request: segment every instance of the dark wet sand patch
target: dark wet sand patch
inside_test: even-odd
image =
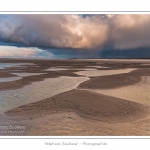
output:
[[[130,85],[132,85],[139,82],[140,80],[141,82],[141,78],[140,76],[136,76],[128,74],[120,74],[118,75],[114,75],[104,76],[98,77],[94,77],[89,80],[82,83],[78,86],[79,88],[94,89],[108,89],[120,87]]]
[[[90,119],[94,120],[105,121],[110,122],[108,121],[126,122],[135,120],[140,118],[146,116],[146,115],[148,111],[148,107],[138,103],[122,99],[104,95],[82,90],[73,90],[66,92],[62,93],[50,98],[33,103],[21,106],[13,109],[6,112],[7,115],[13,116],[34,117],[39,117],[43,115],[47,115],[62,112],[76,112],[79,116]]]
[[[8,72],[0,71],[0,78],[12,77],[16,77],[17,75],[12,74]]]
[[[142,76],[149,76],[150,74],[150,69],[139,69],[135,70],[129,73],[124,74],[112,75],[97,77],[93,77],[89,80],[82,83],[78,86],[79,88],[92,89],[105,89],[118,88],[124,86],[133,85],[141,81],[142,80]]]

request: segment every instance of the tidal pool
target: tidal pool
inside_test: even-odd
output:
[[[22,77],[7,77],[5,78],[0,78],[0,82],[7,82],[14,81],[22,79]]]
[[[81,75],[88,77],[101,76],[111,75],[118,74],[128,73],[134,70],[137,70],[133,68],[127,68],[127,69],[113,70],[96,70],[82,71],[75,72],[76,74]]]
[[[19,67],[27,65],[36,65],[33,63],[0,63],[0,69],[3,69],[9,67]]]
[[[3,69],[7,67],[17,66],[21,65],[18,63],[0,63],[0,69]]]
[[[28,73],[25,72],[21,73],[11,73],[16,75],[18,76],[23,77],[38,75],[44,74],[46,73]]]
[[[51,67],[53,68],[49,68],[44,71],[59,71],[68,70],[70,69],[56,67]]]
[[[57,71],[70,70],[96,70],[98,69],[92,68],[69,68],[71,67],[66,68],[54,67],[50,68],[49,68],[44,71]]]
[[[110,68],[110,67],[98,66],[86,66],[88,67],[101,68]]]
[[[0,114],[4,113],[4,112],[16,107],[29,103],[30,103],[44,99],[48,98],[63,92],[71,90],[75,88],[81,83],[88,80],[90,78],[84,77],[71,77],[61,76],[63,77],[56,78],[52,78],[46,79],[43,81],[35,82],[20,89],[0,91]]]

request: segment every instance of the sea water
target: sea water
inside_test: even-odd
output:
[[[9,67],[16,67],[21,66],[24,65],[22,66],[29,65],[36,65],[33,63],[0,63],[0,69],[3,69]]]
[[[42,81],[36,82],[35,82],[20,89],[0,91],[0,114],[3,114],[4,112],[16,107],[26,104],[42,100],[53,96],[63,92],[71,90],[75,88],[81,83],[88,80],[90,78],[84,77],[71,77],[61,76],[63,77],[55,78],[49,78]]]
[[[112,75],[119,74],[128,73],[134,70],[137,70],[134,68],[128,68],[126,69],[112,70],[96,70],[82,71],[75,72],[76,74],[81,75],[88,77],[101,76]]]

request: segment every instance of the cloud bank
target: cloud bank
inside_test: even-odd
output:
[[[129,49],[141,47],[150,47],[150,15],[116,15],[113,19],[112,17],[113,27],[111,34],[111,38],[112,42],[116,49]]]
[[[55,56],[51,53],[49,51],[49,53],[40,49],[36,48],[20,48],[12,46],[0,46],[0,57],[5,57],[3,58],[8,57],[16,57],[14,58],[21,57],[27,58],[32,57],[36,58],[39,57],[44,57],[44,58],[46,57],[51,58],[55,58]],[[45,54],[44,55],[44,56],[41,55]]]
[[[21,43],[30,46],[34,46],[57,47],[63,48],[67,47],[69,48],[90,49],[99,49],[110,45],[116,49],[129,49],[143,47],[150,47],[150,15],[143,14],[143,15],[136,14],[130,15],[131,14],[125,15],[126,14],[118,15],[88,15],[84,16],[80,15],[56,15],[48,14],[50,15],[43,14],[45,15],[11,15],[11,17],[4,17],[0,18],[0,40],[6,42],[10,42]]]

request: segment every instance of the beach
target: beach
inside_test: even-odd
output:
[[[1,96],[0,101],[1,106],[0,123],[1,127],[12,125],[15,126],[19,125],[26,126],[26,129],[20,133],[18,128],[17,132],[3,132],[2,128],[0,128],[0,135],[58,135],[62,136],[69,135],[71,136],[76,135],[82,136],[83,135],[92,136],[96,135],[101,136],[105,135],[109,136],[113,135],[116,136],[133,135],[131,136],[142,135],[140,136],[150,135],[150,101],[149,97],[150,85],[150,60],[140,59],[131,60],[99,59],[79,59],[57,60],[7,59],[0,59],[0,63],[19,63],[17,65],[0,69],[0,77],[2,80],[0,83],[0,92]],[[3,81],[3,78],[10,78],[13,77],[20,77],[12,81]]]

